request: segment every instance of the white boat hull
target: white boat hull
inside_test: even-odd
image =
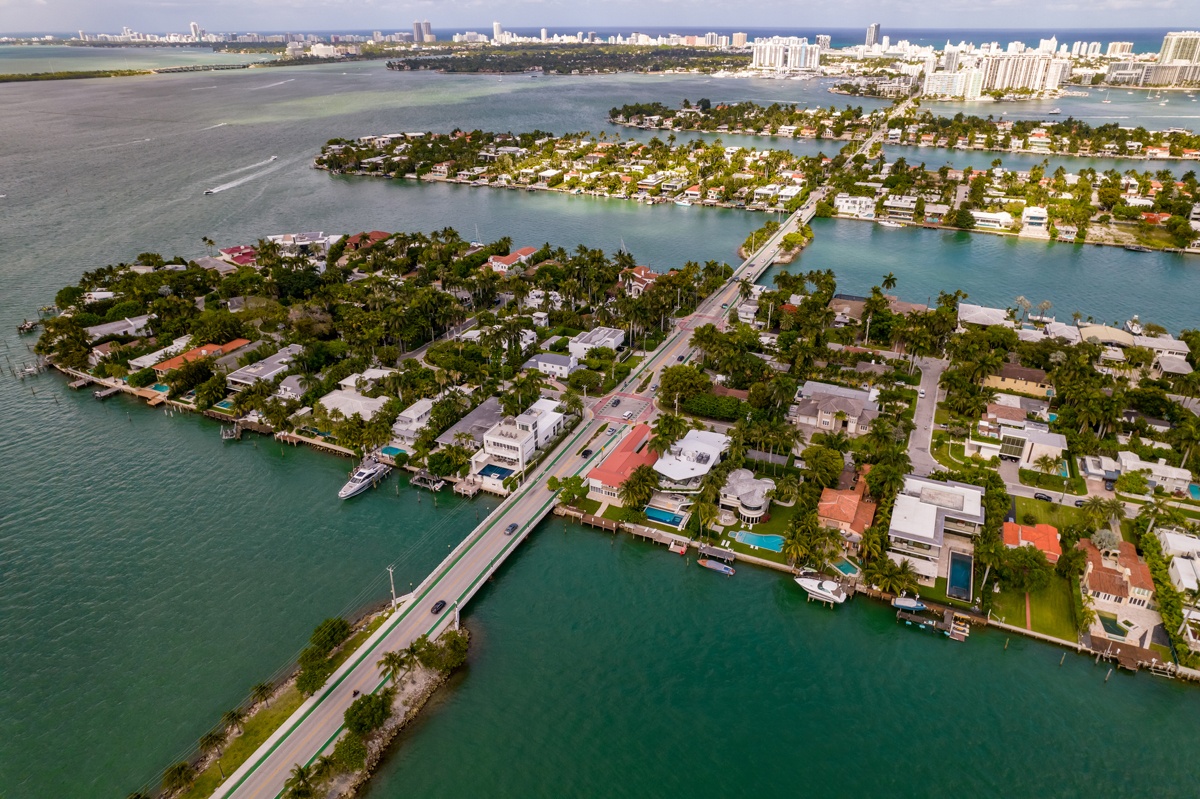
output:
[[[796,577],[795,582],[806,591],[810,598],[832,604],[841,604],[846,600],[847,596],[839,584],[832,580],[826,580],[808,577]]]

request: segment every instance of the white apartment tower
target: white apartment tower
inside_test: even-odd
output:
[[[193,41],[200,41],[200,34],[201,32],[198,23],[192,21],[190,25],[191,36]]]
[[[732,34],[732,46],[736,48],[742,48],[747,45],[748,35],[744,32],[736,32]]]
[[[1111,57],[1117,57],[1132,55],[1132,42],[1110,42],[1106,51],[1106,56]]]
[[[880,42],[880,23],[872,23],[867,29],[865,40],[865,46],[870,47]]]
[[[831,35],[821,34],[816,36],[816,42],[818,47],[823,51],[831,50]]]
[[[1178,64],[1200,64],[1200,31],[1168,32],[1164,38],[1158,61],[1159,65]]]

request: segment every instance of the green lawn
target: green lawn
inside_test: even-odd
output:
[[[963,443],[943,443],[932,448],[931,454],[938,463],[949,470],[957,470],[966,463],[965,448]]]
[[[303,702],[304,698],[293,685],[271,701],[270,706],[261,710],[245,722],[244,732],[230,743],[219,760],[226,778],[239,768],[267,738],[281,726]],[[200,799],[211,795],[224,780],[215,763],[197,777],[191,788],[183,795],[182,799]]]
[[[589,498],[585,498],[577,501],[574,506],[572,506],[586,514],[592,515],[596,515],[601,505],[599,501]]]
[[[786,531],[791,519],[799,510],[799,505],[787,507],[772,503],[769,512],[770,520],[753,526],[753,532],[761,534],[786,536]]]
[[[961,600],[949,598],[946,594],[946,578],[938,578],[933,587],[922,585],[919,586],[917,592],[921,597],[944,605],[966,609],[973,609],[972,605]]]
[[[1076,524],[1082,524],[1083,520],[1082,510],[1078,508],[1021,497],[1015,498],[1017,521],[1024,524],[1026,515],[1032,515],[1037,523],[1045,523],[1060,528],[1067,525]]]
[[[1073,642],[1078,639],[1072,617],[1072,582],[1054,574],[1047,588],[1029,594],[1030,620],[1034,631],[1063,640]],[[993,615],[1011,626],[1026,628],[1025,594],[1013,591],[1004,591],[993,597]]]
[[[1064,487],[1064,481],[1060,474],[1048,474],[1028,469],[1019,469],[1019,477],[1022,484],[1046,490],[1046,491],[1061,494]],[[1066,490],[1068,494],[1079,496],[1087,494],[1085,482],[1081,477],[1067,478],[1066,485]]]

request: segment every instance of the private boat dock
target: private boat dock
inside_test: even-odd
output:
[[[445,480],[421,468],[410,480],[410,485],[414,487],[425,488],[431,491],[436,492],[440,491],[446,484]]]
[[[954,641],[965,641],[969,635],[970,629],[970,618],[951,609],[945,609],[941,619],[932,618],[908,611],[898,610],[896,615],[897,621],[904,621],[906,625],[916,625],[923,629],[929,627],[941,631]]]
[[[122,389],[118,387],[108,387],[106,388],[101,388],[93,391],[93,396],[98,400],[104,400],[122,392]]]

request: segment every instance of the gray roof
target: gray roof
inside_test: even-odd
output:
[[[270,381],[289,368],[294,356],[300,353],[303,348],[298,344],[291,344],[257,362],[241,368],[228,375],[228,381],[250,385],[259,381]]]
[[[85,331],[92,341],[111,335],[140,335],[151,318],[155,318],[153,314],[127,318],[117,321],[85,328]]]
[[[476,442],[482,445],[484,434],[492,427],[502,419],[504,415],[498,397],[489,397],[460,421],[441,434],[436,440],[439,444],[450,446],[455,443],[454,438],[456,433],[463,432],[469,433],[475,438]]]
[[[537,368],[540,363],[563,367],[570,367],[573,359],[572,356],[555,353],[539,353],[530,358],[522,367],[526,369]]]

